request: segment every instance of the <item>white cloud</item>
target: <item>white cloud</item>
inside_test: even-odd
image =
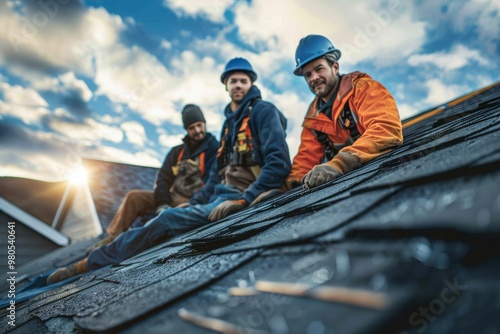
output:
[[[0,10],[0,18],[7,28],[0,30],[0,64],[8,62],[10,72],[15,74],[30,82],[35,81],[34,87],[41,88],[55,85],[39,74],[46,72],[61,71],[65,70],[77,74],[82,74],[90,77],[94,76],[96,59],[106,57],[107,49],[119,43],[119,37],[125,26],[124,22],[119,16],[110,14],[104,8],[87,8],[75,22],[69,23],[65,21],[50,20],[46,26],[38,27],[34,26],[31,30],[27,28],[29,19],[10,9]],[[42,79],[42,82],[35,82]]]
[[[129,151],[107,146],[103,146],[97,148],[84,157],[90,158],[101,159],[106,156],[111,161],[113,161],[135,165],[157,167],[161,166],[162,161],[161,161],[155,156],[145,152],[130,153]]]
[[[0,90],[3,94],[4,101],[0,100],[0,112],[5,115],[9,115],[21,119],[25,124],[29,124],[37,126],[40,126],[40,120],[51,112],[46,108],[48,105],[47,101],[34,90],[29,88],[25,88],[17,85],[12,86],[7,83],[0,83]]]
[[[101,116],[97,115],[96,118],[97,119],[102,123],[107,124],[117,124],[121,122],[122,121],[120,117],[113,117],[108,114],[106,114]]]
[[[102,122],[98,122],[90,119],[86,121],[91,126],[93,135],[94,141],[100,142],[102,140],[106,140],[115,143],[120,143],[124,140],[124,135],[122,131],[119,127],[111,125],[113,123]]]
[[[59,156],[60,152],[55,149],[49,155],[45,152],[40,153],[35,150],[25,151],[20,160],[16,160],[14,163],[10,161],[2,161],[2,165],[0,167],[0,176],[11,176],[29,178],[55,182],[63,180],[70,167],[62,163],[59,161],[64,161],[63,156]],[[6,155],[15,154],[20,152],[13,152],[13,150],[9,148],[1,148]]]
[[[55,108],[53,112],[55,116],[57,116],[63,118],[71,118],[71,115],[66,109],[62,108]]]
[[[138,122],[134,121],[130,121],[122,124],[121,127],[125,133],[129,142],[139,147],[145,146],[144,145],[147,140],[145,130],[143,126],[143,125]]]
[[[6,103],[0,100],[0,113],[4,115],[10,115],[21,120],[26,124],[29,124],[38,127],[40,126],[40,122],[42,118],[50,113],[48,109],[40,107],[31,107],[19,106]]]
[[[222,71],[218,69],[213,58],[205,57],[199,59],[197,55],[190,51],[184,51],[180,57],[172,62],[172,70],[175,76],[180,78],[176,84],[169,88],[169,95],[175,98],[181,109],[186,104],[190,103],[200,105],[203,112],[209,128],[222,125],[222,109],[229,101],[228,95],[219,79]],[[180,119],[180,110],[174,116],[179,120],[174,124],[181,124]]]
[[[412,12],[416,18],[428,22],[428,27],[438,34],[443,32],[453,34],[473,33],[476,37],[469,40],[471,45],[476,47],[480,46],[481,50],[494,57],[498,57],[498,46],[500,31],[500,2],[496,0],[457,0],[453,1],[445,0],[436,0],[432,1],[421,1],[413,5]]]
[[[180,120],[175,111],[175,101],[176,95],[172,94],[172,89],[178,85],[178,80],[172,77],[164,65],[156,58],[137,46],[129,48],[119,44],[108,50],[107,56],[96,59],[96,74],[95,81],[98,86],[97,95],[105,95],[114,103],[127,105],[131,109],[153,124],[157,124],[167,121],[176,124],[181,124]]]
[[[53,113],[61,117],[52,117],[49,121],[50,127],[75,142],[78,142],[87,145],[99,145],[104,140],[110,141],[115,143],[119,143],[123,141],[123,133],[121,129],[115,126],[97,122],[92,119],[87,119],[83,122],[75,122],[71,121],[71,114],[62,108],[57,108]]]
[[[474,61],[481,65],[485,66],[489,65],[489,61],[481,55],[479,51],[471,49],[461,44],[453,46],[449,53],[441,52],[437,52],[429,54],[425,54],[413,55],[408,59],[408,63],[413,66],[417,66],[429,63],[434,65],[443,70],[455,70],[467,65],[472,61]]]
[[[58,80],[58,78],[50,76],[36,74],[32,74],[29,78],[27,78],[30,82],[32,88],[38,91],[55,91],[59,85],[60,84],[60,80]]]
[[[14,176],[27,177],[37,179],[44,179],[47,181],[57,181],[63,178],[67,169],[75,166],[79,161],[80,157],[78,149],[73,145],[69,144],[67,138],[59,134],[35,131],[22,127],[10,135],[13,137],[5,138],[6,142],[2,140],[2,157],[5,157],[0,165],[0,175],[5,176]]]
[[[401,120],[403,120],[416,114],[422,110],[417,110],[411,106],[407,104],[398,104],[397,106]]]
[[[450,100],[459,96],[463,92],[469,89],[459,86],[455,85],[447,84],[443,82],[438,79],[432,79],[424,83],[428,89],[428,93],[427,97],[424,101],[432,105],[437,105],[448,102]]]
[[[211,0],[213,1],[197,0],[186,1],[180,0],[164,0],[163,2],[164,6],[171,8],[178,16],[190,16],[194,17],[198,16],[206,18],[212,21],[219,22],[224,21],[224,13],[228,8],[232,6],[235,0]]]
[[[185,137],[181,134],[175,135],[161,134],[159,137],[159,143],[161,146],[171,148],[177,145],[183,144],[182,143],[182,138]]]
[[[17,85],[13,86],[6,83],[0,83],[0,89],[3,93],[5,101],[10,104],[15,106],[30,107],[47,107],[48,103],[34,90],[29,88],[25,88]]]
[[[92,92],[84,81],[76,78],[75,74],[72,72],[67,72],[59,77],[64,90],[70,91],[78,93],[78,96],[84,101],[89,102],[92,97]]]
[[[498,52],[498,45],[500,33],[500,2],[496,0],[475,0],[471,1],[465,1],[461,5],[450,7],[450,11],[447,16],[452,19],[455,27],[459,31],[467,31],[471,29],[471,27],[477,27],[477,33],[480,41],[485,44],[490,53],[494,54]]]
[[[162,48],[166,50],[170,50],[172,47],[172,43],[164,39],[162,39],[160,46]]]
[[[384,3],[380,1],[374,2],[337,2],[333,11],[331,1],[317,1],[305,3],[299,0],[280,0],[271,2],[263,0],[257,0],[250,3],[242,2],[238,4],[235,10],[235,20],[242,40],[261,50],[274,50],[280,54],[281,58],[293,60],[296,48],[301,37],[311,34],[320,34],[329,38],[333,44],[344,52],[344,60],[352,64],[365,60],[371,60],[381,66],[386,66],[405,57],[419,49],[425,41],[424,23],[411,20],[411,9],[397,2]],[[329,13],[323,15],[317,13]]]

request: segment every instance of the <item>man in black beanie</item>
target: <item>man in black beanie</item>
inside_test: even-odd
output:
[[[219,144],[213,135],[206,133],[206,122],[200,107],[189,103],[182,109],[182,119],[184,127],[187,131],[187,135],[183,139],[183,144],[173,147],[167,155],[161,168],[158,173],[155,181],[154,190],[145,190],[135,189],[128,192],[125,197],[106,231],[109,236],[92,246],[89,250],[108,243],[115,239],[118,235],[130,228],[136,218],[149,213],[154,210],[157,215],[166,209],[180,205],[188,202],[192,194],[203,186],[208,179],[210,169],[215,161]]]
[[[205,123],[206,122],[203,114],[201,110],[198,106],[191,104],[187,104],[183,109],[182,114],[182,118],[184,126],[187,129],[189,125],[190,125],[196,122],[201,122]]]

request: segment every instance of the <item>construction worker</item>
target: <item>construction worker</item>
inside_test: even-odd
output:
[[[107,244],[117,237],[118,235],[131,227],[136,218],[147,214],[154,210],[156,215],[165,209],[187,203],[194,192],[202,188],[203,184],[207,182],[210,170],[215,160],[219,144],[215,137],[206,131],[206,122],[202,111],[198,106],[191,104],[186,104],[182,111],[182,121],[187,134],[183,139],[183,144],[173,147],[166,157],[161,168],[158,173],[155,181],[154,190],[145,190],[135,189],[128,192],[125,197],[111,222],[106,230],[108,236],[89,248],[89,251],[100,246]]]
[[[291,166],[288,147],[285,139],[286,120],[282,113],[272,104],[262,100],[260,90],[254,85],[257,75],[248,61],[242,58],[235,58],[228,62],[221,76],[221,80],[232,99],[224,111],[226,118],[221,135],[221,142],[217,156],[218,160],[213,166],[207,184],[190,199],[190,206],[166,209],[143,227],[131,229],[121,234],[110,244],[93,250],[87,258],[68,267],[57,270],[46,280],[49,284],[92,270],[120,262],[162,241],[213,221],[219,220],[248,206],[259,202],[280,188],[290,171]]]
[[[310,105],[304,120],[300,146],[297,155],[293,158],[292,170],[285,184],[289,189],[302,184],[308,189],[321,185],[353,170],[373,159],[401,145],[403,141],[402,126],[394,98],[384,86],[371,78],[368,74],[357,72],[340,75],[338,61],[342,53],[326,37],[319,35],[309,35],[301,39],[295,53],[296,67],[293,73],[298,76],[303,76],[311,90],[316,96]]]

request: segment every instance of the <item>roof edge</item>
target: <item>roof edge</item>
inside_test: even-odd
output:
[[[70,244],[70,239],[63,234],[53,229],[40,220],[22,210],[10,202],[6,200],[2,197],[0,197],[0,208],[6,213],[28,227],[44,236],[58,245],[62,246],[66,246]]]
[[[448,107],[451,107],[485,91],[490,89],[500,84],[500,80],[493,83],[468,93],[466,93],[453,99],[449,101],[427,109],[414,115],[402,120],[403,128],[405,128],[417,123],[427,118],[439,113]]]

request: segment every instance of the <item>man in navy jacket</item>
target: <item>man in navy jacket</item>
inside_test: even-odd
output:
[[[66,268],[62,268],[53,273],[46,281],[50,284],[92,270],[120,262],[162,241],[203,225],[209,222],[218,220],[258,202],[273,190],[281,187],[291,168],[289,152],[285,139],[286,119],[274,105],[261,99],[260,90],[252,84],[258,78],[249,62],[242,58],[235,58],[228,62],[221,76],[221,80],[232,99],[225,109],[226,120],[221,133],[221,144],[207,184],[191,198],[190,205],[165,210],[158,216],[150,221],[143,227],[132,229],[121,234],[112,242],[91,252],[89,257]]]

